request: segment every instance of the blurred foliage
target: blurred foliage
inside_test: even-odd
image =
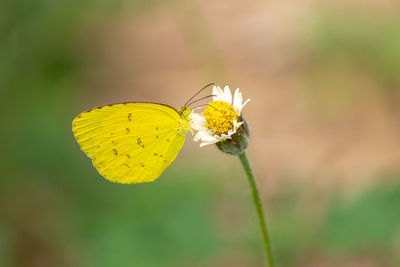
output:
[[[399,90],[400,79],[398,72],[400,65],[400,20],[397,14],[387,16],[383,19],[377,16],[373,16],[366,14],[341,12],[334,13],[321,12],[312,30],[309,42],[310,51],[315,64],[329,68],[332,63],[340,64],[342,66],[354,66],[368,72],[369,75],[386,84],[386,88],[393,90]]]
[[[302,36],[305,45],[304,49],[307,59],[305,71],[307,96],[313,100],[317,109],[338,112],[345,111],[353,105],[354,101],[371,98],[384,97],[388,108],[394,113],[398,114],[397,108],[400,102],[400,77],[398,73],[400,66],[400,20],[398,14],[395,12],[382,16],[366,12],[343,10],[336,10],[332,7],[332,10],[318,10],[313,20],[313,25],[307,34]]]
[[[269,215],[273,215],[271,221],[274,241],[278,259],[283,266],[308,266],[313,259],[328,257],[332,260],[343,261],[356,259],[360,256],[364,258],[372,257],[379,264],[376,266],[396,266],[400,263],[395,244],[399,243],[400,223],[400,185],[398,182],[374,185],[351,197],[342,192],[333,189],[323,203],[315,202],[311,198],[318,197],[318,193],[308,191],[308,195],[291,186],[274,202],[274,208]],[[400,173],[388,175],[383,175],[379,178],[400,181]],[[323,212],[316,211],[323,206]]]
[[[370,189],[356,199],[349,200],[335,199],[329,207],[325,219],[325,225],[322,234],[324,241],[329,247],[342,254],[349,254],[353,251],[359,249],[370,249],[375,247],[379,248],[383,251],[389,251],[400,230],[400,211],[398,207],[400,200],[400,185],[396,184],[383,184]],[[394,178],[400,179],[399,175]]]

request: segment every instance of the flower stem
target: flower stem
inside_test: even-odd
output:
[[[267,259],[270,267],[275,267],[274,260],[271,248],[271,244],[266,224],[264,217],[261,201],[260,197],[254,177],[249,163],[245,152],[238,155],[240,160],[247,175],[252,191],[254,204],[256,208],[263,237],[265,247],[265,251],[267,255]]]

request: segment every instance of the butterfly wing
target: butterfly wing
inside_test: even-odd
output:
[[[75,137],[81,148],[92,160],[99,173],[110,181],[122,183],[137,183],[155,181],[174,160],[181,149],[185,140],[186,131],[184,127],[187,123],[174,108],[165,105],[150,103],[126,103],[101,107],[82,113],[73,120],[73,130]]]

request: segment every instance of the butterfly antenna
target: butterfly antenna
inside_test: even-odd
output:
[[[192,108],[191,111],[193,112],[198,109],[200,109],[206,107],[211,107],[217,110],[218,109],[213,106],[209,104],[205,105],[203,105]]]
[[[210,104],[208,104],[208,106],[213,108],[217,110],[219,110]]]
[[[202,106],[197,106],[191,109],[192,111],[192,112],[198,109],[199,109],[209,106],[207,105],[200,105]]]
[[[208,84],[201,89],[186,102],[185,106],[187,106],[187,105],[190,101],[204,90],[210,86],[215,84],[214,83],[210,83]]]
[[[213,97],[217,95],[209,95],[204,97],[203,97],[199,99],[193,101],[188,104],[185,105],[188,106],[189,106],[195,103],[210,97]]]

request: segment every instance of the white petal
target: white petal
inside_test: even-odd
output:
[[[192,112],[189,116],[189,117],[192,121],[196,121],[200,119],[202,119],[200,118],[205,116],[202,116],[202,115],[198,113]]]
[[[203,132],[202,131],[198,131],[193,138],[194,141],[196,142],[200,140],[201,140],[201,139]]]
[[[224,97],[224,93],[222,89],[218,86],[214,86],[212,90],[212,94],[216,96],[213,96],[213,101],[223,101]]]
[[[241,93],[238,87],[235,91],[234,96],[233,102],[233,106],[237,111],[238,112],[240,113],[243,100],[242,94]]]
[[[235,120],[233,120],[233,124],[234,128],[228,131],[228,135],[230,136],[234,134],[235,132],[236,134],[237,129],[244,123],[242,122],[237,123],[237,121]]]
[[[197,130],[201,130],[206,129],[206,121],[205,117],[197,113],[192,113],[190,117],[191,121],[190,120],[190,125],[193,129]]]
[[[218,143],[219,139],[217,138],[216,137],[211,131],[209,132],[207,132],[207,134],[202,135],[202,139],[200,140],[207,142],[212,142],[217,141]]]
[[[194,138],[194,141],[198,141],[200,140],[204,141],[215,140],[213,131],[207,129],[205,130],[201,130],[197,132]]]
[[[223,137],[218,135],[214,135],[214,139],[215,139],[219,141],[223,141],[225,139]]]
[[[240,114],[243,109],[247,104],[248,103],[250,102],[250,99],[248,99],[241,105]]]
[[[233,120],[233,122],[235,133],[236,131],[244,122],[238,122],[235,120]]]
[[[231,135],[227,134],[229,135],[223,134],[222,134],[220,138],[221,141],[228,139],[231,139]]]
[[[201,130],[199,131],[198,131],[194,137],[194,141],[196,141],[196,142],[200,140],[202,141],[206,140],[210,140],[213,139],[213,132],[209,130]]]
[[[224,89],[224,100],[222,101],[228,102],[226,103],[232,104],[232,94],[230,90],[229,86],[225,86]]]

